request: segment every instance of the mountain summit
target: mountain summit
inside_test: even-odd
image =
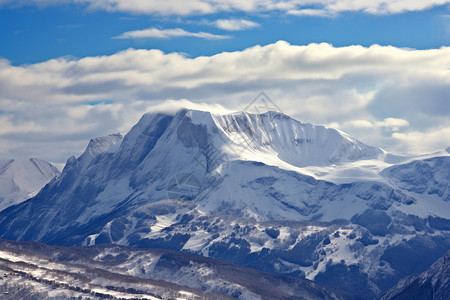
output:
[[[54,177],[59,175],[60,171],[53,165],[45,161],[34,158],[25,161],[15,160],[0,160],[0,211],[8,207],[19,203],[34,196],[40,189]]]
[[[60,177],[53,180],[33,198],[0,213],[0,236],[12,240],[36,241],[59,245],[90,245],[106,243],[177,250],[223,259],[265,271],[303,277],[341,288],[353,294],[368,296],[379,295],[398,279],[413,272],[421,272],[450,247],[450,237],[448,232],[450,159],[448,155],[407,161],[395,164],[389,163],[389,154],[378,148],[366,145],[337,130],[299,122],[281,113],[271,112],[256,114],[241,112],[224,115],[185,109],[174,114],[160,113],[145,114],[126,136],[115,135],[91,140],[85,152],[78,158],[70,157]],[[406,253],[409,258],[418,262],[410,268],[405,268],[402,263]]]

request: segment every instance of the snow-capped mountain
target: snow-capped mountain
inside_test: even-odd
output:
[[[25,161],[13,160],[0,160],[0,211],[8,207],[19,203],[34,196],[39,190],[53,178],[59,175],[60,171],[53,165],[45,161],[34,158]]]
[[[436,157],[418,158],[396,156],[362,143],[337,130],[301,123],[281,113],[269,112],[261,114],[237,113],[222,115],[193,110],[181,110],[175,114],[157,113],[144,115],[123,139],[118,135],[92,140],[83,156],[69,158],[61,176],[54,180],[32,199],[0,213],[0,231],[2,237],[14,240],[38,241],[58,245],[91,245],[105,243],[178,250],[229,260],[235,263],[265,271],[312,279],[363,297],[380,295],[400,278],[413,272],[421,272],[450,248],[449,156],[447,152]]]

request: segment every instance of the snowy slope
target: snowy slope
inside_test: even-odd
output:
[[[56,247],[33,243],[23,243],[0,240],[0,270],[4,270],[6,277],[0,277],[0,293],[8,292],[8,299],[32,299],[31,295],[38,299],[64,299],[75,297],[102,299],[106,298],[121,299],[214,299],[268,300],[283,299],[346,299],[342,295],[307,280],[274,275],[239,266],[223,261],[161,249],[140,249],[107,245],[91,247]]]
[[[83,168],[87,167],[91,162],[98,154],[105,153],[112,153],[116,152],[120,145],[124,137],[120,134],[112,134],[105,137],[100,137],[93,139],[91,139],[86,149],[80,157],[79,162],[82,167]]]
[[[144,115],[124,138],[117,135],[92,140],[82,157],[69,159],[60,177],[53,181],[31,200],[0,213],[0,231],[2,237],[14,240],[38,241],[61,245],[92,245],[106,243],[180,250],[223,259],[265,271],[312,279],[364,297],[380,295],[400,278],[413,272],[421,272],[450,248],[450,202],[448,198],[448,174],[450,159],[448,153],[425,157],[399,157],[362,143],[337,130],[302,123],[280,113],[249,114],[244,112],[222,115],[193,110],[182,110],[174,114],[157,113]],[[404,268],[404,256],[415,262],[411,268]]]
[[[8,207],[19,203],[34,196],[39,190],[53,178],[60,174],[59,170],[53,165],[47,162],[33,158],[25,161],[11,160],[0,160],[0,211]]]
[[[228,115],[212,115],[217,126],[231,143],[230,147],[235,147],[238,152],[242,150],[241,157],[251,160],[260,156],[276,162],[276,158],[294,167],[315,166],[321,166],[365,159],[376,158],[384,154],[382,150],[364,144],[337,130],[299,122],[281,113],[271,112],[260,114],[252,114],[242,112]]]
[[[382,171],[381,175],[389,179],[392,184],[402,189],[413,193],[422,194],[435,195],[441,198],[445,201],[450,201],[450,186],[449,182],[450,174],[450,160],[448,156],[441,156],[443,157],[438,157],[419,160],[404,164],[393,166]]]

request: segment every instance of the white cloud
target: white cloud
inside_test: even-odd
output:
[[[367,120],[353,120],[351,121],[345,122],[344,126],[359,128],[373,128],[374,126],[375,125],[371,122]]]
[[[328,17],[333,16],[336,14],[335,13],[328,11],[324,9],[297,9],[295,10],[291,10],[287,11],[287,14],[297,16],[320,17]]]
[[[397,132],[393,133],[392,137],[400,142],[403,148],[411,152],[416,153],[422,153],[430,151],[430,149],[444,149],[450,145],[450,127],[445,127],[443,128],[433,128],[424,132],[416,131],[405,133],[399,133]]]
[[[178,100],[168,100],[152,106],[148,107],[147,112],[160,112],[170,114],[175,114],[182,109],[191,109],[195,110],[206,111],[214,113],[223,114],[232,113],[233,111],[226,108],[222,105],[217,103],[197,103],[190,101],[186,99],[182,99]]]
[[[137,39],[154,38],[167,39],[177,37],[193,37],[206,39],[210,40],[214,40],[230,38],[230,36],[224,35],[217,35],[209,33],[203,32],[190,32],[180,28],[167,29],[147,28],[149,29],[130,31],[126,32],[114,38],[117,39]]]
[[[342,12],[361,12],[369,14],[394,14],[415,11],[427,10],[435,6],[449,4],[450,0],[334,0],[249,0],[245,1],[235,0],[192,0],[188,1],[182,0],[17,0],[0,0],[0,6],[9,6],[36,5],[41,6],[63,4],[75,4],[86,5],[91,9],[111,11],[116,11],[137,14],[177,15],[182,16],[211,14],[221,12],[256,12],[282,11],[306,15],[324,16],[322,14],[332,15]]]
[[[409,126],[409,121],[398,118],[385,118],[385,119],[381,121],[377,121],[361,120],[359,119],[346,122],[343,125],[347,127],[364,128],[369,128],[380,127],[388,129],[394,131],[398,131],[400,127],[404,127]]]
[[[435,151],[449,140],[441,129],[450,127],[450,103],[447,98],[450,93],[450,48],[416,50],[374,45],[370,47],[355,46],[337,47],[324,43],[297,46],[281,41],[267,46],[256,46],[240,51],[190,58],[178,53],[166,54],[159,50],[140,50],[130,49],[111,55],[77,59],[65,57],[28,65],[15,66],[5,59],[0,60],[0,145],[0,157],[36,156],[61,162],[70,153],[79,155],[89,138],[116,132],[124,132],[150,107],[167,99],[189,99],[196,103],[218,104],[233,110],[242,110],[263,89],[284,112],[302,121],[317,124],[334,124],[367,143],[402,152]],[[412,137],[431,132],[438,127],[433,136],[441,136],[442,143],[434,142],[411,143]],[[94,101],[105,103],[96,105],[88,104]]]
[[[398,118],[385,118],[383,121],[377,122],[374,124],[377,126],[390,128],[395,131],[398,131],[399,128],[409,126],[409,122],[406,120]]]
[[[261,26],[257,23],[249,20],[241,19],[220,19],[214,22],[215,26],[221,29],[231,31],[236,31],[255,28]]]

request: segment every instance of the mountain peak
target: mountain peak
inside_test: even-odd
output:
[[[59,170],[53,165],[45,161],[35,158],[31,158],[27,160],[16,160],[14,159],[0,160],[0,211],[12,205],[14,205],[34,196],[41,188],[53,178],[60,174]]]
[[[233,159],[254,160],[290,169],[311,166],[323,166],[365,159],[377,159],[385,154],[383,150],[363,144],[342,131],[300,122],[281,112],[275,111],[268,111],[260,113],[252,113],[241,111],[229,113],[220,113],[191,109],[182,109],[173,114],[165,114],[172,117],[179,136],[185,145],[191,145],[194,140],[202,140],[203,147],[213,148]],[[143,123],[148,123],[161,113],[145,115],[136,127],[145,127]]]
[[[112,134],[107,136],[91,139],[87,147],[84,152],[80,157],[80,161],[81,165],[86,165],[96,156],[101,153],[107,152],[112,153],[117,151],[124,137],[119,133],[115,133],[117,134]]]

